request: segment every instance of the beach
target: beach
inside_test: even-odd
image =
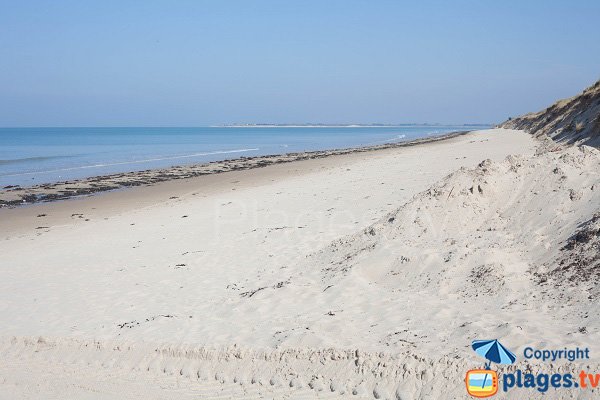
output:
[[[600,395],[600,55],[598,48],[600,2],[451,2],[282,1],[6,2],[0,14],[0,128],[0,400],[347,400],[457,400],[464,399],[593,400]]]
[[[581,290],[576,277],[569,275],[570,286],[555,282],[575,270],[558,271],[549,267],[557,257],[569,257],[561,248],[584,223],[596,224],[595,208],[600,200],[597,174],[600,158],[597,148],[559,146],[515,129],[492,129],[458,134],[441,140],[360,150],[265,158],[214,165],[194,174],[192,167],[127,174],[94,181],[107,190],[72,191],[63,196],[42,196],[61,192],[54,187],[29,189],[36,203],[18,207],[22,199],[11,190],[0,193],[6,207],[0,209],[2,276],[0,283],[0,398],[113,398],[117,395],[151,398],[357,398],[463,398],[465,370],[482,363],[470,349],[472,339],[501,336],[520,352],[525,345],[560,346],[600,344],[597,314],[584,298],[598,294]],[[93,178],[68,184],[90,188]],[[541,398],[542,393],[527,391],[529,398]]]

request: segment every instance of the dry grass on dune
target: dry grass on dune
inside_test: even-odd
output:
[[[592,146],[600,146],[600,80],[578,95],[568,99],[560,100],[546,109],[539,112],[531,113],[515,118],[510,119],[499,125],[504,128],[524,130],[536,136],[548,136],[556,141],[572,144],[584,144]]]

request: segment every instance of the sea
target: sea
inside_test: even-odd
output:
[[[399,142],[440,135],[456,131],[486,129],[487,125],[401,125],[397,126],[304,126],[298,127],[278,126],[208,127],[134,127],[4,128],[0,128],[0,188],[13,185],[28,186],[124,172],[144,170],[246,157],[308,151],[349,148]]]

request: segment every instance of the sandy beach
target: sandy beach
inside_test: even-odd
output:
[[[598,50],[600,1],[507,2],[305,1],[160,1],[56,2],[5,2],[0,17],[0,161],[0,400],[305,400],[324,399],[389,400],[590,400],[600,398],[600,58]]]
[[[435,142],[334,155],[162,182],[89,196],[0,210],[3,278],[0,282],[0,398],[112,398],[116,395],[152,398],[332,398],[443,398],[464,397],[464,370],[480,362],[470,349],[470,341],[483,336],[508,338],[515,351],[526,345],[559,346],[592,345],[599,342],[597,314],[586,297],[598,294],[582,287],[575,269],[548,268],[557,257],[570,258],[562,249],[576,230],[597,224],[599,150],[588,147],[563,147],[516,130],[496,129],[470,133]]]

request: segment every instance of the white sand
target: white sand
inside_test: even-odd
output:
[[[442,393],[464,396],[463,372],[482,363],[469,349],[471,339],[500,337],[519,353],[524,345],[563,346],[599,343],[597,315],[581,286],[555,288],[553,274],[543,285],[535,282],[533,271],[543,275],[562,253],[559,249],[584,221],[590,220],[600,204],[598,150],[575,148],[533,156],[537,142],[521,131],[491,130],[419,146],[331,157],[197,178],[87,198],[1,211],[0,352],[0,398],[108,398],[129,396],[149,398],[184,398],[203,393],[206,398],[263,397],[309,398],[355,394],[367,398],[436,398]],[[578,331],[585,321],[586,333]]]

